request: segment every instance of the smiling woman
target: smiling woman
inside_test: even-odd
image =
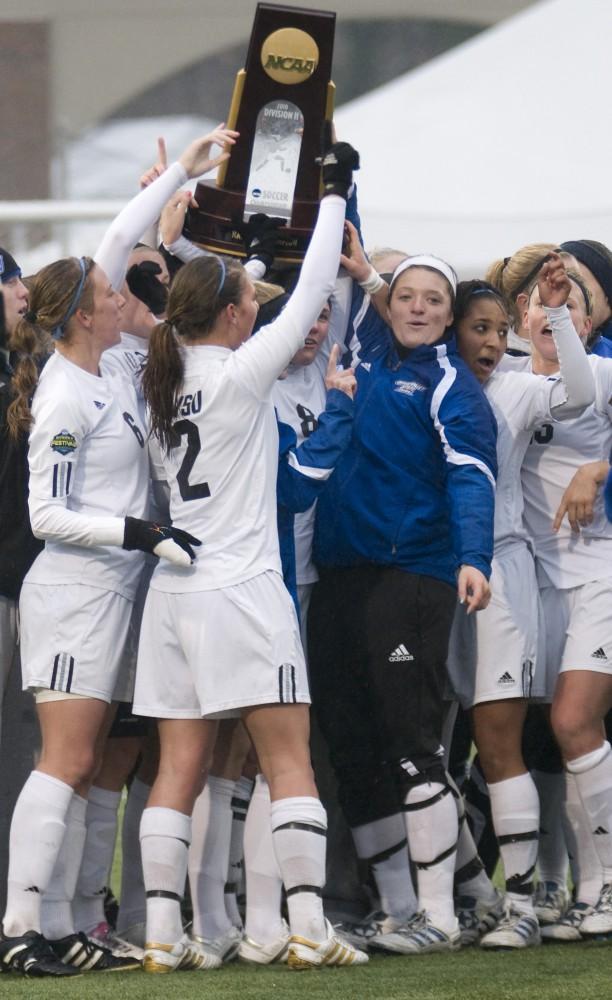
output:
[[[353,438],[318,504],[314,556],[320,570],[320,581],[314,590],[309,633],[312,698],[339,783],[339,797],[351,829],[372,829],[396,813],[405,824],[410,854],[418,869],[419,907],[425,912],[420,922],[393,919],[377,940],[384,949],[410,954],[458,947],[459,931],[453,908],[453,885],[458,827],[457,812],[442,758],[443,687],[449,634],[457,598],[472,612],[488,604],[496,466],[494,417],[475,379],[458,356],[451,330],[457,276],[449,264],[428,254],[402,260],[392,275],[386,308],[389,326],[369,346],[359,342],[359,328],[350,342],[360,344]],[[360,253],[353,238],[350,252]]]

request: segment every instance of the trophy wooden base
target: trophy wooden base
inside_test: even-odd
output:
[[[246,256],[242,239],[236,226],[243,218],[245,197],[242,193],[216,186],[215,182],[198,182],[195,193],[198,209],[193,208],[188,212],[184,234],[193,242],[207,250],[240,258]],[[279,230],[275,264],[298,264],[302,262],[309,243],[318,213],[318,202],[295,199],[293,205],[291,227],[284,227]]]

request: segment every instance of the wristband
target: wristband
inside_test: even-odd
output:
[[[373,266],[370,266],[370,271],[366,280],[358,282],[360,286],[368,295],[374,295],[384,287],[385,283],[384,279],[376,271]]]

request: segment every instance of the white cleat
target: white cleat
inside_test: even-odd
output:
[[[346,966],[366,964],[369,960],[367,954],[363,951],[354,947],[337,933],[327,919],[325,923],[328,936],[323,942],[315,942],[294,934],[289,938],[288,957],[287,961],[290,969],[297,970],[304,970],[326,966]]]
[[[90,940],[102,945],[111,951],[116,957],[125,958],[132,958],[138,961],[142,961],[144,957],[144,949],[135,945],[116,934],[107,922],[103,921],[87,934]]]
[[[370,948],[377,950],[386,950],[381,942],[383,936],[404,925],[410,917],[398,918],[387,914],[383,911],[373,911],[364,917],[361,921],[351,922],[346,921],[335,924],[334,928],[339,937],[348,942],[355,948],[366,951]]]
[[[495,929],[504,914],[504,901],[502,896],[496,889],[496,895],[493,902],[486,902],[475,897],[467,896],[459,896],[456,901],[456,913],[459,925],[461,947],[473,946],[486,934]]]
[[[584,919],[594,912],[594,906],[585,902],[577,901],[571,905],[557,923],[543,925],[540,930],[543,942],[554,941],[564,942],[571,941],[578,941],[582,939],[581,929]]]
[[[416,914],[406,923],[392,932],[382,935],[377,943],[376,948],[399,954],[414,955],[442,951],[454,951],[460,947],[460,932],[459,928],[446,932],[432,924],[425,913],[420,912]]]
[[[243,936],[238,949],[238,957],[245,962],[264,965],[287,962],[290,931],[287,923],[283,920],[281,934],[273,940],[265,944],[261,944],[246,935]]]
[[[580,927],[580,932],[583,937],[594,937],[609,938],[612,934],[612,884],[608,883],[602,886],[599,898],[591,913],[585,916]]]
[[[535,913],[541,927],[548,924],[558,923],[567,909],[569,901],[566,888],[553,881],[539,882],[535,891],[534,907]]]
[[[205,951],[199,943],[185,935],[173,945],[154,942],[145,943],[143,966],[145,972],[159,974],[168,973],[178,970],[210,970],[219,968],[222,963],[220,958]]]
[[[193,940],[208,954],[213,957],[217,957],[221,963],[227,963],[233,960],[237,955],[243,935],[242,930],[232,925],[227,932],[219,937],[213,939],[209,939],[196,935],[192,935]]]
[[[541,944],[539,925],[535,914],[521,912],[509,907],[495,929],[484,935],[480,942],[480,946],[484,948],[503,950],[521,949]]]

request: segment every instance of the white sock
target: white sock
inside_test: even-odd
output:
[[[447,772],[447,780],[453,793],[458,817],[458,835],[454,882],[456,893],[460,895],[473,897],[486,903],[494,903],[497,897],[496,891],[484,868],[477,849],[469,826],[466,819],[464,799],[455,782]]]
[[[183,933],[180,904],[184,893],[187,870],[187,860],[191,831],[191,817],[174,810],[162,807],[150,807],[143,811],[140,829],[142,858],[146,897],[146,941],[173,944],[180,940]]]
[[[61,848],[57,857],[51,880],[43,896],[41,906],[41,931],[48,940],[57,940],[75,932],[72,906],[86,838],[86,822],[87,800],[74,793],[66,815],[66,828]]]
[[[9,863],[6,910],[3,922],[4,934],[9,937],[21,936],[31,929],[40,932],[40,907],[42,895],[48,887],[64,837],[66,815],[74,793],[72,788],[63,782],[48,775],[35,770],[28,777],[17,800],[11,821],[9,847]]]
[[[266,944],[278,938],[282,931],[281,911],[282,879],[272,840],[270,788],[263,775],[258,774],[245,821],[244,840],[244,868],[246,887],[245,933],[259,944]]]
[[[518,776],[489,784],[489,791],[494,829],[499,845],[506,883],[506,894],[515,907],[524,912],[533,912],[533,878],[537,858],[539,821],[539,800],[536,787],[529,772]]]
[[[324,941],[327,935],[321,895],[325,880],[325,865],[327,820],[326,813],[319,799],[305,796],[280,799],[271,804],[272,835],[274,848],[286,891],[291,933],[316,942]]]
[[[140,841],[140,822],[151,790],[150,786],[135,777],[130,786],[123,818],[122,833],[122,868],[120,901],[117,928],[119,934],[136,924],[144,923],[146,918],[146,903]]]
[[[86,818],[86,837],[73,905],[74,924],[77,931],[91,932],[100,924],[106,921],[104,905],[114,854],[117,829],[117,815],[122,793],[92,786],[88,796]]]
[[[376,883],[382,910],[389,915],[404,920],[413,915],[417,909],[417,901],[412,882],[404,818],[400,812],[392,815],[351,828],[357,856],[368,863]]]
[[[224,893],[228,867],[232,819],[231,803],[236,782],[221,778],[210,776],[204,789],[196,801],[192,816],[192,838],[188,862],[189,879],[193,912],[193,934],[208,939],[215,939],[228,932],[232,925],[226,911]]]
[[[573,882],[577,900],[594,905],[598,900],[603,882],[603,872],[600,860],[596,850],[590,822],[579,794],[574,775],[565,771],[566,793],[563,814],[563,822]]]
[[[225,906],[228,917],[233,925],[242,928],[242,921],[238,907],[238,897],[242,891],[243,877],[244,834],[246,816],[254,784],[252,780],[243,776],[236,782],[234,794],[231,804],[232,808],[232,821],[227,882],[225,888]]]
[[[451,789],[439,782],[430,782],[411,787],[405,798],[405,820],[408,837],[410,855],[417,869],[419,908],[425,911],[432,924],[447,934],[458,928],[454,910],[453,892],[458,826],[457,811]]]
[[[538,853],[538,869],[540,881],[555,883],[564,889],[567,885],[568,863],[568,855],[562,818],[565,795],[565,772],[551,773],[534,770],[532,776],[538,792],[540,803],[540,829]]]
[[[571,761],[567,761],[567,770],[574,775],[579,794],[590,821],[595,846],[603,871],[604,884],[612,883],[612,757],[609,741],[605,741],[598,749]]]

